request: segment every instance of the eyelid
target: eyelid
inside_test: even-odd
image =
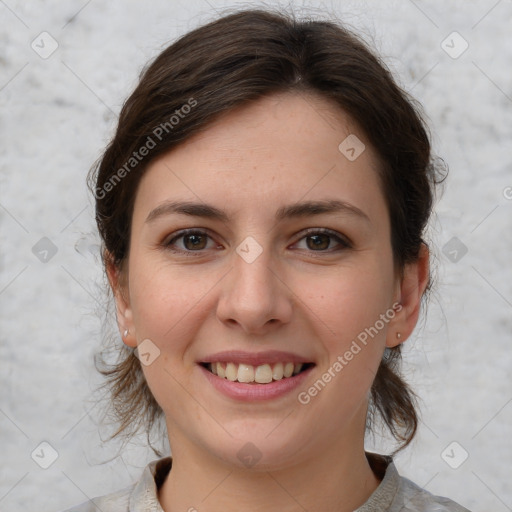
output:
[[[308,228],[300,233],[300,236],[294,244],[298,243],[300,241],[304,238],[311,235],[316,234],[324,234],[329,236],[338,241],[338,243],[346,248],[350,248],[353,246],[352,242],[349,238],[342,234],[336,231],[332,230],[328,228]],[[330,251],[310,251],[319,253],[326,252],[332,252]]]
[[[177,240],[187,235],[193,234],[197,234],[205,236],[215,243],[216,243],[213,237],[207,229],[203,228],[185,228],[172,234],[170,240],[167,236],[162,243],[162,246],[176,253],[191,255],[204,253],[206,249],[202,249],[195,251],[191,250],[177,249],[172,248],[172,244]],[[326,228],[307,228],[299,233],[297,240],[291,245],[293,246],[308,236],[316,234],[325,234],[336,240],[343,249],[352,248],[352,242],[345,236],[333,230]],[[307,252],[322,254],[334,252],[341,249],[330,249],[315,251],[311,250]]]
[[[173,233],[169,236],[164,239],[161,245],[165,248],[175,253],[184,254],[188,256],[197,254],[198,255],[204,253],[205,249],[195,251],[182,249],[178,248],[178,249],[172,247],[172,244],[179,239],[187,235],[196,234],[200,235],[205,236],[210,240],[219,245],[214,239],[208,230],[204,228],[185,228]]]

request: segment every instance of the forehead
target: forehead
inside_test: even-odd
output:
[[[332,102],[317,96],[301,93],[288,93],[270,96],[229,112],[180,145],[151,163],[141,181],[136,200],[136,206],[146,211],[159,203],[175,197],[185,200],[203,201],[240,212],[254,207],[259,209],[273,205],[275,211],[282,203],[296,202],[302,199],[312,200],[323,199],[327,194],[352,203],[374,216],[381,216],[385,208],[378,177],[378,157],[355,122]],[[357,153],[349,152],[352,145]]]

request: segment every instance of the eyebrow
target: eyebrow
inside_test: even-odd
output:
[[[351,215],[370,222],[368,215],[355,206],[349,203],[335,199],[328,200],[308,201],[291,204],[278,209],[275,216],[278,221],[294,218],[333,213],[339,213]],[[205,203],[200,203],[185,201],[166,201],[158,206],[149,213],[144,223],[149,223],[160,217],[173,214],[178,214],[211,219],[226,222],[230,219],[224,211]]]

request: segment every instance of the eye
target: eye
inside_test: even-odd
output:
[[[191,229],[187,230],[184,230],[178,233],[167,241],[165,241],[163,245],[173,251],[178,252],[199,252],[206,249],[211,249],[216,246],[218,247],[208,234],[204,231],[195,229]]]
[[[304,236],[294,245],[298,248],[316,252],[332,252],[345,249],[350,248],[351,244],[347,240],[337,233],[333,231],[325,229],[318,229],[314,228],[307,230],[306,236]]]

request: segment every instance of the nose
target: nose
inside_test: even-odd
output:
[[[232,328],[238,328],[249,334],[263,334],[289,322],[292,315],[292,303],[293,293],[286,285],[284,277],[271,267],[271,259],[265,256],[265,250],[256,260],[250,263],[238,255],[234,255],[234,266],[223,281],[223,288],[217,306],[217,317],[225,324]]]

